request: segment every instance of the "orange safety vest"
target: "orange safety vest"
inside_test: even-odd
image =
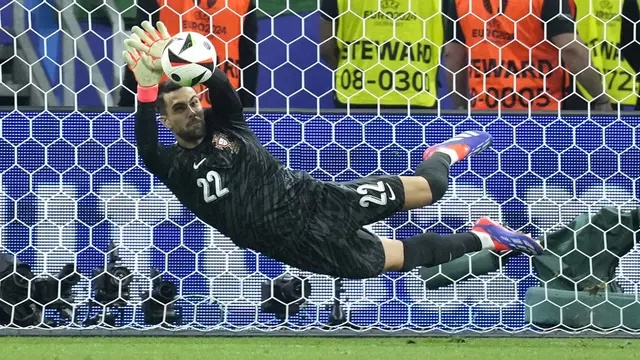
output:
[[[244,16],[249,8],[250,0],[157,0],[160,9],[159,18],[167,27],[169,34],[174,35],[183,31],[197,32],[207,36],[214,46],[218,57],[217,62],[220,69],[226,73],[232,85],[237,89],[241,86],[240,81],[240,59],[239,40],[242,33]],[[202,84],[193,87],[198,92],[202,106],[207,107],[211,106],[206,87]]]
[[[472,98],[471,105],[472,109],[487,110],[557,110],[564,95],[567,78],[565,70],[560,67],[558,48],[545,38],[544,24],[541,19],[542,7],[545,0],[530,0],[524,4],[519,0],[456,0],[457,15],[466,41],[466,46],[470,48],[469,85]],[[570,0],[573,13],[576,5]]]

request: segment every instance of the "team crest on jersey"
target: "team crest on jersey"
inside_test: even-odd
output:
[[[212,144],[218,149],[225,150],[223,149],[228,149],[234,153],[238,153],[239,148],[238,147],[235,141],[231,140],[226,134],[222,133],[214,133],[212,141]]]

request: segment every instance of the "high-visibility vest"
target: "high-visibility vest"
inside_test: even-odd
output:
[[[440,51],[444,40],[441,1],[377,0],[337,0],[339,17],[336,36],[340,55],[335,73],[335,95],[337,100],[343,104],[364,105],[410,105],[420,107],[433,107],[437,102],[437,72],[440,61]]]
[[[242,33],[243,17],[249,8],[250,0],[226,0],[222,1],[208,0],[197,0],[197,5],[191,0],[157,0],[160,9],[159,18],[166,26],[171,36],[183,31],[197,32],[207,36],[214,46],[218,57],[217,61],[218,67],[226,73],[232,85],[237,89],[241,86],[240,79],[240,51],[239,40]],[[199,94],[202,106],[207,107],[211,106],[206,88],[203,84],[193,86]]]
[[[622,36],[622,3],[617,0],[575,0],[577,9],[576,21],[578,34],[591,51],[591,66],[596,69],[605,76],[605,91],[614,101],[626,105],[635,105],[637,100],[634,90],[634,83],[636,83],[636,73],[624,57],[618,47]],[[581,94],[588,100],[594,99],[578,82]]]
[[[466,42],[466,46],[470,48],[469,85],[472,98],[471,105],[472,109],[493,110],[557,110],[560,106],[560,100],[564,97],[567,74],[560,64],[558,48],[546,39],[541,15],[544,0],[531,0],[524,3],[519,0],[456,0],[457,15]]]

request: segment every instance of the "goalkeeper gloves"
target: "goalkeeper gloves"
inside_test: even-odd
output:
[[[163,51],[171,37],[170,36],[165,25],[161,22],[157,22],[157,31],[147,20],[141,23],[142,28],[135,26],[131,29],[133,33],[130,39],[125,40],[125,50],[122,54],[127,64],[133,73],[139,86],[144,87],[151,87],[157,85],[162,79],[163,73],[160,59]]]

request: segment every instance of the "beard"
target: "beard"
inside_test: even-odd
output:
[[[184,128],[177,134],[183,139],[187,141],[196,141],[201,139],[205,137],[206,133],[206,128],[205,123],[202,117],[198,117],[188,122]]]

